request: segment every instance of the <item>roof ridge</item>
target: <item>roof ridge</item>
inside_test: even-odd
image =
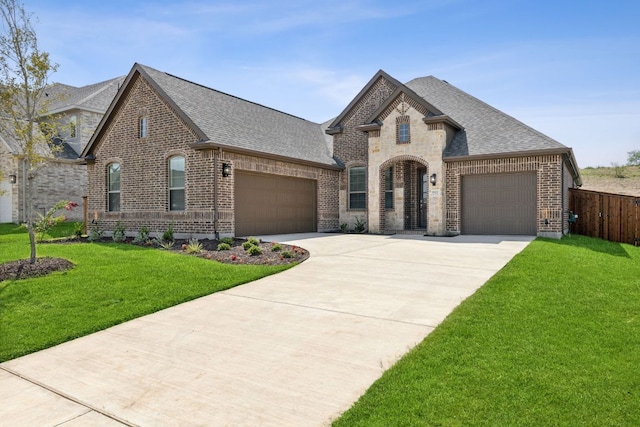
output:
[[[185,82],[208,90],[219,93],[226,96],[264,108],[282,114],[304,121],[314,124],[320,125],[320,124],[286,112],[252,101],[221,91],[189,80],[172,74],[171,73],[155,70],[156,71],[166,74],[166,75]]]
[[[514,121],[518,125],[530,131],[532,131],[536,134],[548,140],[552,141],[561,145],[566,146],[555,139],[539,131],[516,118],[470,94],[454,85],[451,84],[447,81],[438,78],[432,75],[423,77],[413,79],[410,81],[429,78],[434,79],[443,84],[445,84],[449,87],[463,95],[468,97],[481,104],[489,108],[495,112]]]
[[[92,98],[103,92],[109,88],[118,80],[122,78],[124,80],[123,76],[118,77],[88,85],[76,89],[78,92],[83,89],[87,87],[92,86],[103,84],[103,86],[96,90],[92,92],[88,95],[77,102],[76,105],[80,105]]]

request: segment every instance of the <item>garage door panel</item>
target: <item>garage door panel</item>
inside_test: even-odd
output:
[[[520,174],[499,174],[462,176],[462,234],[495,234],[536,235],[537,183],[535,173],[522,173]]]
[[[309,232],[316,231],[316,181],[307,179],[289,177],[273,175],[236,172],[235,183],[235,234],[239,236]]]

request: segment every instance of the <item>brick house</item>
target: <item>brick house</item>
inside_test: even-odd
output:
[[[580,185],[580,176],[572,150],[439,79],[425,76],[403,84],[380,70],[335,120],[318,124],[241,99],[135,63],[82,155],[88,164],[89,178],[88,204],[91,217],[106,230],[112,230],[119,221],[132,233],[144,225],[159,234],[172,224],[176,233],[187,236],[249,235],[338,230],[343,223],[350,228],[362,221],[372,233],[417,233],[433,235],[480,234],[518,234],[560,237],[567,227],[568,188]]]
[[[66,130],[53,141],[60,146],[60,150],[46,166],[40,169],[34,180],[34,210],[44,213],[60,200],[71,200],[81,204],[87,185],[87,168],[78,156],[87,144],[125,77],[121,77],[81,87],[76,87],[57,83],[50,86],[47,91],[47,95],[51,100],[48,113],[55,116]],[[21,151],[19,144],[5,132],[0,137],[0,169],[4,171],[4,178],[0,183],[0,189],[5,193],[0,196],[0,223],[9,222],[17,223],[26,221],[26,172],[19,158]],[[82,209],[65,213],[70,219],[82,220]]]

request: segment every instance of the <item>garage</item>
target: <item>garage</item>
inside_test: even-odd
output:
[[[536,235],[537,189],[536,172],[528,173],[474,175],[462,176],[462,234],[490,235]]]
[[[280,234],[304,232],[313,232],[317,230],[316,209],[316,180],[265,174],[237,172],[235,176],[235,236],[242,236]]]

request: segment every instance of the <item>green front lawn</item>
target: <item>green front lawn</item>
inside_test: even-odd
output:
[[[200,258],[126,244],[71,243],[67,244],[38,244],[38,256],[66,258],[76,265],[74,269],[40,278],[0,282],[0,361],[4,361],[67,341],[149,313],[282,271],[289,266],[228,265]],[[0,263],[29,257],[29,245],[26,230],[11,224],[0,224]],[[50,233],[55,236],[62,234],[59,229]]]
[[[478,291],[464,302],[428,337],[382,376],[351,409],[335,422],[336,426],[640,426],[640,248],[579,236],[569,236],[561,240],[537,239]]]

